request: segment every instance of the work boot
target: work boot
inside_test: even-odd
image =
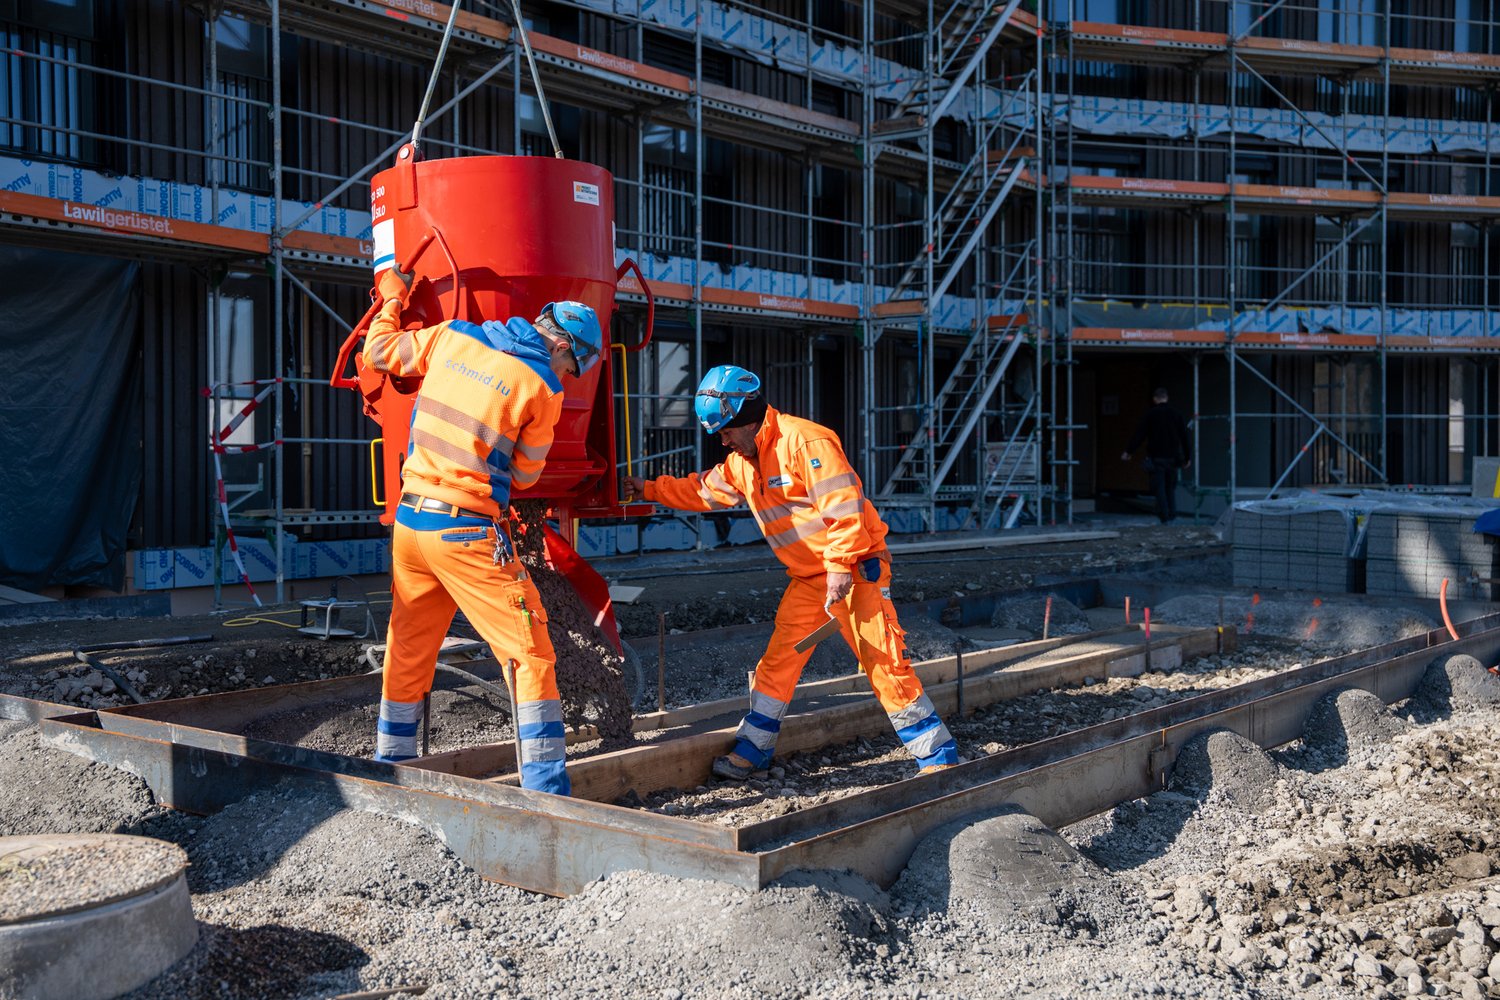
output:
[[[713,775],[724,779],[736,781],[746,781],[758,769],[752,763],[736,753],[732,753],[718,758],[713,762],[712,769]]]
[[[934,773],[957,766],[955,764],[941,763],[937,763],[926,766],[919,769],[919,775],[924,775]]]

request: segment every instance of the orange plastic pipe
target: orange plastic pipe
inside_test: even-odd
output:
[[[1446,593],[1449,583],[1449,579],[1445,578],[1441,581],[1440,590],[1440,608],[1443,622],[1449,634],[1454,640],[1458,640],[1459,636],[1449,614],[1446,598]]]

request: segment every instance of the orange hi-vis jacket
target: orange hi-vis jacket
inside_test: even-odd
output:
[[[792,577],[812,577],[831,572],[852,573],[856,564],[875,555],[884,555],[887,527],[863,493],[861,480],[851,467],[835,432],[811,421],[786,415],[769,406],[756,438],[757,454],[753,462],[733,453],[712,470],[684,478],[662,477],[645,482],[645,499],[683,510],[704,511],[723,510],[746,502],[765,537]]]
[[[398,376],[421,376],[423,380],[412,419],[408,451],[403,468],[403,489],[494,517],[508,504],[512,488],[525,490],[539,479],[564,402],[563,385],[551,368],[548,348],[531,323],[521,319],[479,324],[454,320],[415,330],[400,330],[400,302],[388,300],[370,327],[363,350],[364,361],[378,371]]]

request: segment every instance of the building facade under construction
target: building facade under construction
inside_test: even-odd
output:
[[[1290,487],[1468,489],[1474,457],[1494,453],[1499,321],[1490,255],[1500,198],[1491,188],[1500,27],[1492,5],[1459,1],[1413,7],[1374,0],[1287,3],[1228,0],[1020,2],[588,0],[522,4],[543,103],[509,3],[408,0],[234,0],[224,3],[17,0],[6,5],[0,200],[14,299],[11,367],[59,374],[17,386],[16,428],[34,438],[15,495],[80,505],[71,540],[17,540],[5,571],[22,582],[164,589],[225,581],[223,539],[237,531],[253,580],[277,581],[385,570],[371,426],[354,395],[328,387],[339,345],[369,302],[370,179],[408,138],[451,15],[453,27],[422,138],[425,156],[550,155],[548,112],[564,153],[613,173],[617,253],[637,259],[656,300],[655,334],[645,351],[612,357],[621,457],[646,476],[702,468],[723,454],[691,419],[691,391],[707,368],[730,362],[760,371],[775,405],[838,429],[869,493],[898,532],[1051,523],[1146,492],[1146,473],[1118,455],[1158,386],[1192,422],[1184,509],[1207,514]],[[756,537],[724,518],[594,526],[579,539],[586,556]],[[645,313],[639,282],[622,283],[615,340],[632,344]],[[89,400],[49,419],[56,398]]]

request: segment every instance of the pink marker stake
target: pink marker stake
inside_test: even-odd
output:
[[[1049,593],[1045,601],[1044,612],[1044,620],[1042,634],[1044,640],[1049,637],[1051,610],[1052,612],[1052,597]]]
[[[1129,596],[1126,596],[1124,602],[1125,618],[1125,622],[1127,625],[1131,623],[1131,600]]]
[[[1151,612],[1149,607],[1144,608],[1144,627],[1145,639],[1149,644],[1151,637]]]

